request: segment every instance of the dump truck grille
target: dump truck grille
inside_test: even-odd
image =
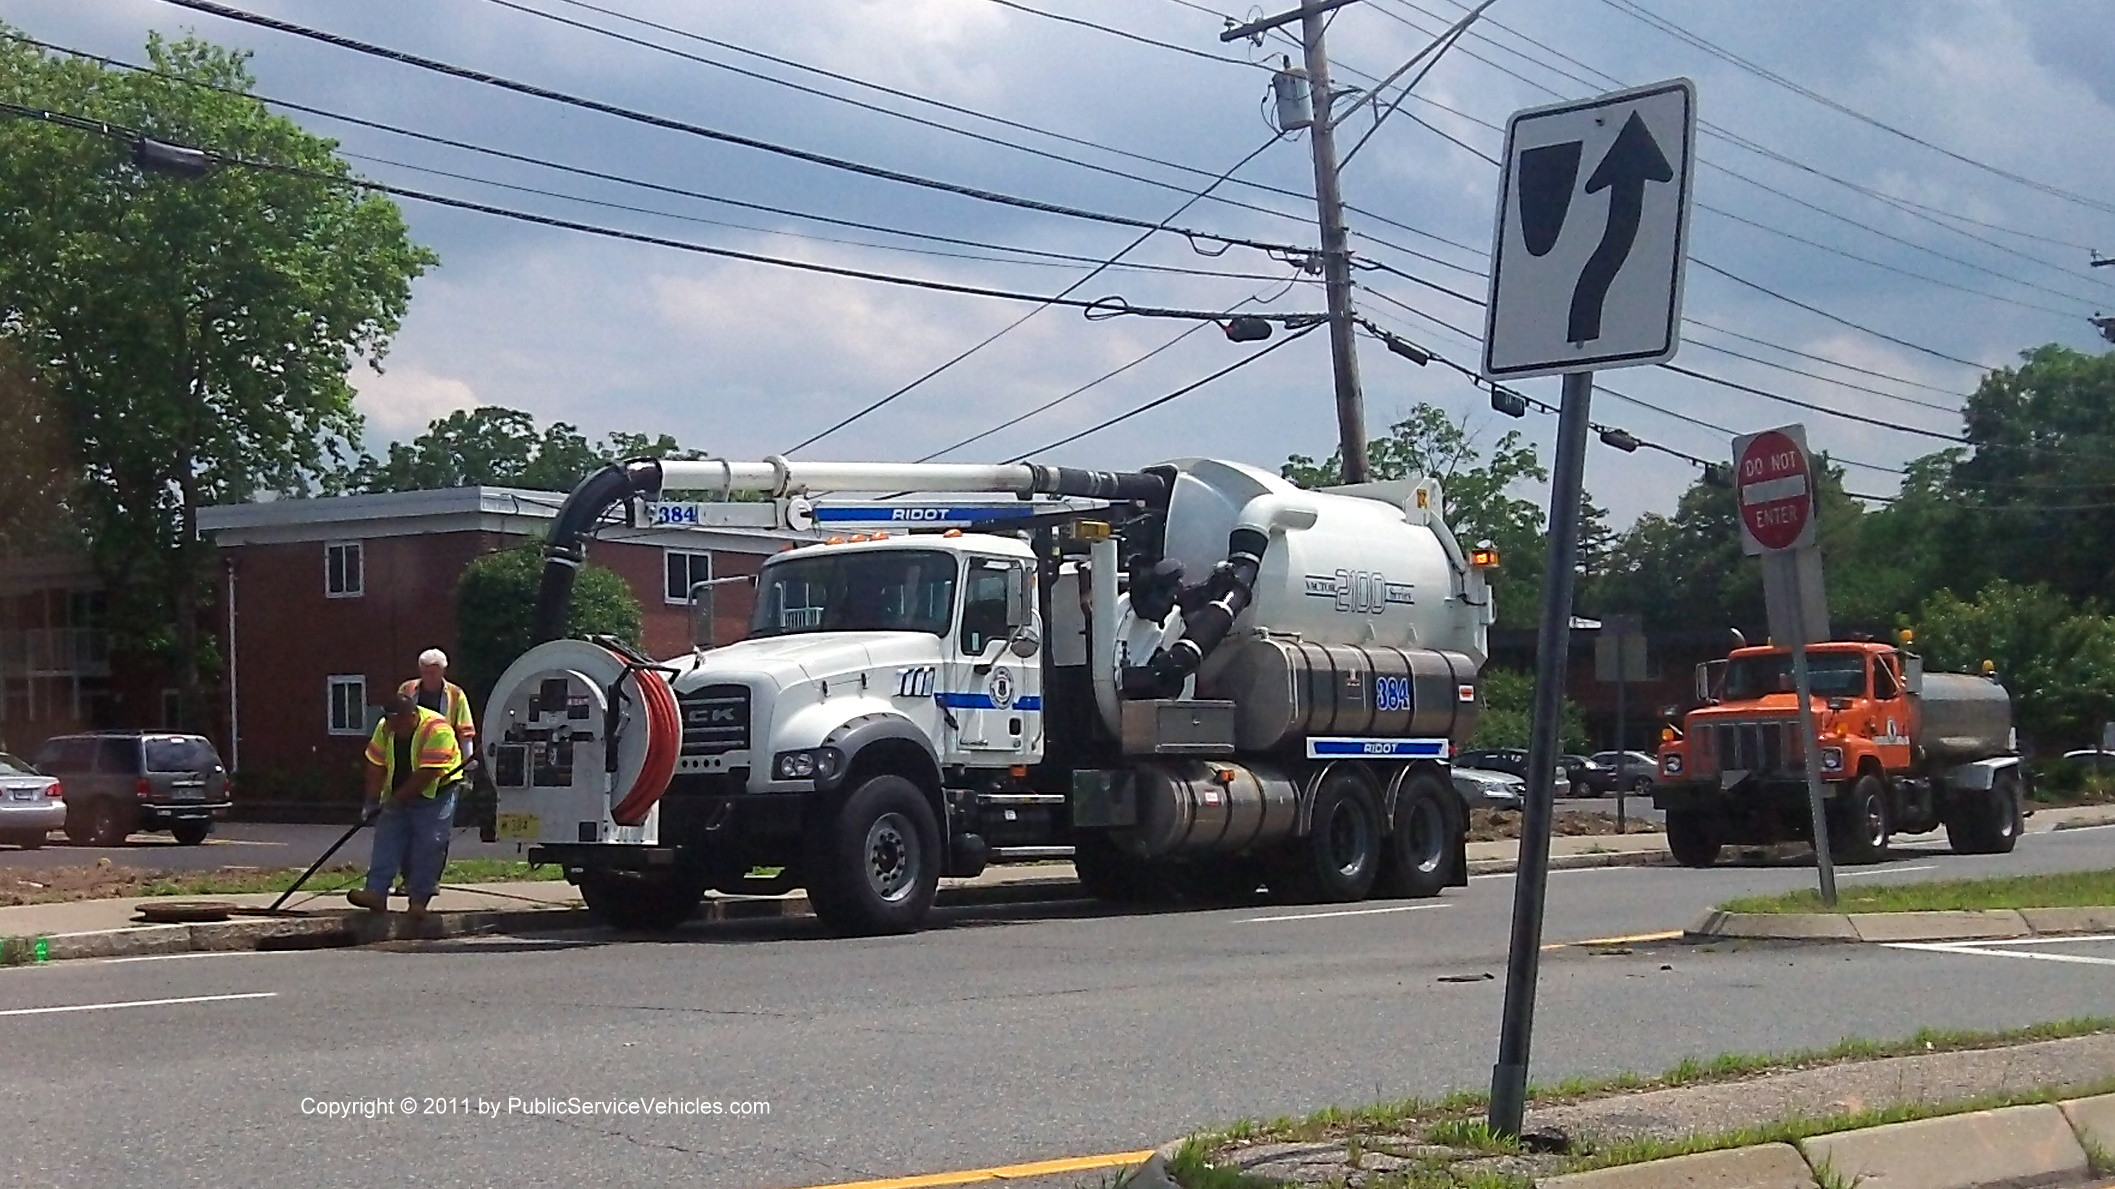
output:
[[[1805,762],[1795,722],[1784,720],[1713,723],[1704,733],[1710,750],[1707,759],[1710,768],[1719,771],[1745,771],[1759,773],[1776,773],[1795,769]]]
[[[679,699],[682,716],[682,757],[713,756],[747,749],[749,745],[751,710],[750,690],[745,685],[707,685],[682,694]]]

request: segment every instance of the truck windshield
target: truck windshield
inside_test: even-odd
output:
[[[1727,664],[1720,696],[1726,700],[1748,700],[1774,693],[1794,693],[1791,657],[1789,652],[1774,655],[1734,658]],[[1812,693],[1821,697],[1859,697],[1866,693],[1864,653],[1808,649],[1807,656]]]
[[[945,636],[951,631],[957,570],[957,557],[945,551],[889,550],[826,552],[767,565],[761,578],[750,633],[755,638],[824,631],[913,631]]]

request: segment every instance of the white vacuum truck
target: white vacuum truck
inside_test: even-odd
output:
[[[805,888],[817,916],[841,933],[903,932],[921,926],[943,876],[974,876],[990,863],[1071,858],[1088,892],[1112,900],[1249,895],[1263,885],[1287,900],[1354,901],[1375,893],[1425,897],[1466,881],[1465,815],[1444,763],[1473,730],[1492,608],[1483,555],[1467,556],[1444,522],[1439,484],[1404,480],[1309,492],[1241,463],[1186,459],[1123,474],[1031,465],[820,463],[771,458],[760,462],[638,460],[606,468],[571,493],[550,534],[533,647],[504,673],[484,713],[480,735],[498,792],[497,827],[534,861],[560,865],[599,918],[628,927],[667,927],[691,916],[707,888],[735,895]],[[559,639],[588,532],[614,507],[668,491],[764,496],[783,525],[803,525],[809,492],[973,492],[1074,498],[1065,512],[937,531],[822,541],[779,552],[761,568],[747,639],[656,662],[607,639]]]

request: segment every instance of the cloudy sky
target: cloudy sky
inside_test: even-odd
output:
[[[1944,435],[1980,372],[2039,342],[2104,347],[2086,317],[2115,305],[2115,268],[2089,269],[2090,248],[2115,252],[2115,7],[2099,0],[1500,0],[1344,169],[1358,256],[1407,274],[1362,271],[1361,311],[1419,343],[1473,367],[1479,331],[1482,311],[1431,286],[1482,296],[1503,122],[1512,110],[1679,75],[1697,82],[1702,135],[1681,365],[1770,392]],[[1263,101],[1283,44],[1221,46],[1221,0],[596,0],[599,12],[569,0],[239,0],[239,7],[411,53],[713,129],[966,186],[1156,222],[1272,138]],[[735,458],[785,451],[1023,317],[1034,306],[837,278],[405,203],[412,231],[443,260],[422,282],[384,373],[358,377],[373,447],[457,408],[491,402],[603,431],[661,432]],[[150,29],[253,49],[260,94],[684,192],[655,191],[494,158],[301,113],[294,119],[339,141],[364,176],[484,202],[684,241],[857,269],[1036,294],[1057,294],[1135,238],[1137,231],[875,179],[452,78],[151,0],[0,0],[0,19],[58,44],[134,61]],[[917,459],[1043,405],[1174,340],[1190,324],[1050,308],[935,378],[799,452],[815,458]],[[1108,468],[1197,453],[1275,466],[1290,452],[1326,455],[1336,438],[1326,337],[1318,332],[1195,392],[1038,458]],[[1091,281],[1076,296],[1191,309],[1320,310],[1320,287],[1269,254],[1158,236]],[[1603,375],[1617,391],[1713,426],[1745,431],[1803,419],[1815,444],[1853,461],[1852,490],[1890,493],[1900,463],[1944,444],[1651,369]],[[979,461],[1037,450],[1256,353],[1207,327],[1107,381],[946,458]],[[1272,244],[1315,244],[1307,139],[1285,136],[1175,221],[1185,227]],[[1486,440],[1517,427],[1548,456],[1555,418],[1503,419],[1458,371],[1413,365],[1363,341],[1368,419],[1378,430],[1420,400],[1463,414]],[[1336,16],[1328,40],[1346,86],[1387,74],[1465,10],[1452,0],[1363,0]],[[1670,505],[1696,470],[1672,456],[1594,447],[1587,487],[1622,520]],[[1602,393],[1595,420],[1702,458],[1725,455],[1725,434]],[[1342,133],[1346,149],[1372,126],[1358,117]],[[1520,385],[1554,404],[1555,379]],[[778,210],[891,230],[847,229]]]

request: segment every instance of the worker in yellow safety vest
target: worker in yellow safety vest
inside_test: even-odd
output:
[[[465,756],[471,759],[471,768],[476,766],[476,729],[469,699],[461,687],[447,680],[449,657],[439,648],[429,648],[418,657],[419,678],[404,682],[399,689],[400,693],[412,697],[423,707],[441,714],[449,723]]]
[[[423,915],[439,885],[464,757],[446,717],[420,706],[414,699],[401,693],[390,696],[366,750],[366,802],[375,810],[373,848],[365,886],[348,893],[349,902],[372,911],[385,911],[389,889],[400,871],[404,874],[411,915]]]

